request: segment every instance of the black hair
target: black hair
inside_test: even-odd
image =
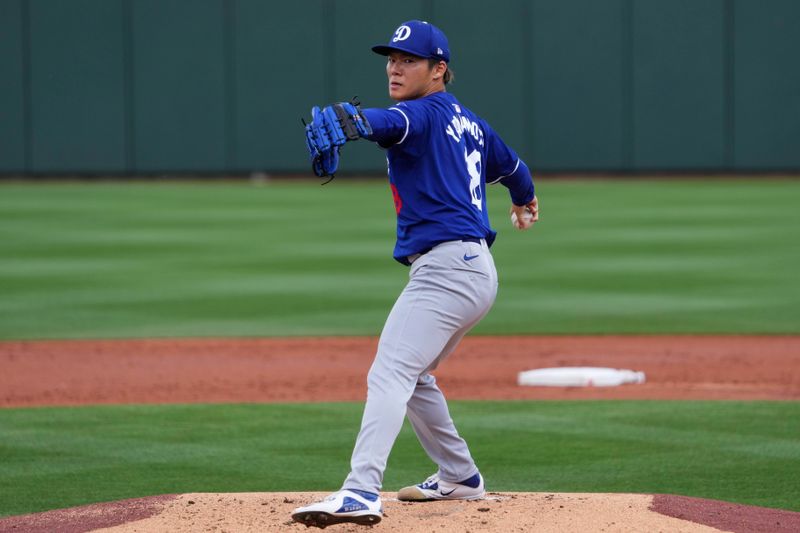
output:
[[[453,81],[454,75],[450,67],[446,64],[447,69],[444,74],[443,79],[444,84],[447,84]],[[428,58],[429,69],[433,69],[439,62],[444,61],[437,58]]]

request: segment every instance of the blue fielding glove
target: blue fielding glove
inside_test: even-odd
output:
[[[338,163],[338,148],[333,145],[329,137],[325,126],[323,113],[318,106],[314,106],[311,111],[312,117],[312,121],[305,126],[306,142],[312,164],[312,169],[317,176],[323,176],[327,175],[327,169],[332,168],[334,172]],[[331,162],[331,156],[336,153],[336,160]]]
[[[357,102],[343,102],[331,105],[321,109],[317,105],[312,108],[312,121],[305,126],[306,142],[309,153],[313,171],[318,176],[333,176],[338,167],[340,147],[347,142],[371,135],[372,131]]]

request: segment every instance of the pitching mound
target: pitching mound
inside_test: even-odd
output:
[[[395,493],[386,493],[384,503],[385,516],[382,522],[371,528],[347,524],[329,526],[331,532],[398,532],[421,531],[514,532],[648,532],[657,531],[688,532],[800,532],[800,513],[700,499],[665,495],[550,493],[490,493],[487,499],[474,502],[453,502],[403,503],[394,499]],[[0,532],[45,532],[78,533],[97,531],[121,533],[143,532],[272,532],[307,531],[306,527],[291,521],[290,514],[294,508],[324,497],[325,493],[198,493],[134,499],[0,519]]]

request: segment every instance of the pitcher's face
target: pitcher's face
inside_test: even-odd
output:
[[[444,67],[442,63],[431,68],[427,59],[401,52],[393,52],[388,55],[386,69],[389,85],[389,95],[391,99],[398,101],[417,99],[445,89],[442,79]]]

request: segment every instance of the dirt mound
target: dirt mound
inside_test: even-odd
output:
[[[384,519],[371,529],[349,524],[330,526],[332,532],[380,532],[437,531],[502,532],[583,532],[587,531],[626,532],[670,531],[691,533],[724,531],[743,532],[780,532],[800,531],[800,513],[677,496],[623,494],[542,493],[490,493],[486,499],[472,502],[457,501],[406,503],[397,501],[393,492],[384,496]],[[307,531],[306,527],[290,520],[292,509],[324,497],[325,493],[197,493],[154,497],[99,504],[0,519],[0,532],[24,532],[33,533],[55,531],[73,533],[96,531],[122,533],[167,531],[174,532],[270,532]]]

